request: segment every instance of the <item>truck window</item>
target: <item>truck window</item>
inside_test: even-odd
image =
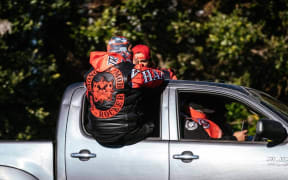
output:
[[[147,121],[151,121],[153,122],[155,127],[153,132],[149,137],[157,138],[160,137],[160,105],[161,97],[159,94],[151,95],[148,94],[148,97],[144,97],[144,107],[148,108],[146,109],[145,110],[145,118]],[[151,96],[153,97],[150,97]]]
[[[235,132],[238,132],[246,129],[248,132],[245,141],[255,141],[256,127],[257,122],[260,118],[264,118],[264,116],[254,111],[246,105],[238,101],[231,98],[220,95],[207,94],[201,93],[195,93],[183,92],[179,93],[178,110],[178,115],[180,131],[180,135],[181,139],[197,139],[222,140],[230,140],[237,141],[237,139],[234,135]]]
[[[143,104],[144,102],[144,107],[147,107],[147,109],[145,109],[145,119],[154,122],[155,127],[153,133],[148,137],[159,138],[160,138],[160,101],[161,97],[159,95],[152,98],[144,98]],[[87,126],[85,126],[88,122],[87,115],[88,117],[88,103],[86,98],[84,96],[83,100],[82,117],[82,129],[83,131],[86,135],[91,136],[87,131],[85,128]]]

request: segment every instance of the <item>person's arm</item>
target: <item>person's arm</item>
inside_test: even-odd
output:
[[[143,65],[139,64],[138,65],[134,65],[136,66],[132,69],[131,78],[132,88],[141,88],[139,87],[153,88],[158,87],[163,83],[164,79],[163,72],[157,69],[145,67]]]
[[[168,70],[170,74],[170,79],[174,80],[178,80],[176,76],[174,71],[172,70],[174,69],[169,68]]]

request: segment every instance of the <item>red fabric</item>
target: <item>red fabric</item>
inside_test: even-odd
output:
[[[138,88],[142,87],[153,88],[157,87],[161,85],[164,79],[163,72],[159,70],[152,68],[146,67],[141,64],[137,64],[139,65],[135,65],[134,69],[132,71],[131,80],[132,84],[132,88]]]
[[[173,70],[169,68],[168,70],[170,74],[170,79],[174,80],[178,80]]]
[[[133,54],[133,59],[134,59],[136,54],[138,53],[142,53],[143,57],[142,55],[141,57],[142,58],[138,57],[138,60],[141,60],[146,59],[146,60],[150,59],[150,51],[149,47],[145,45],[140,44],[138,45],[137,45],[132,48]]]
[[[196,122],[203,127],[203,128],[211,138],[221,138],[223,133],[222,132],[222,131],[218,125],[212,121],[207,119],[206,115],[203,113],[194,109],[191,107],[189,107],[190,113],[192,120]]]
[[[134,69],[132,71],[131,76],[132,88],[138,88],[143,87],[152,88],[157,87],[161,85],[164,79],[163,72],[157,69],[146,67],[145,67],[141,64],[137,64],[139,65],[135,65]],[[90,63],[97,72],[103,72],[107,70],[109,68],[113,66],[122,62],[126,62],[125,58],[119,54],[118,53],[106,52],[95,51],[90,53]]]
[[[149,60],[150,58],[150,48],[147,46],[142,44],[138,44],[140,45],[137,45],[132,48],[133,54],[133,59],[142,60]],[[169,79],[176,80],[177,80],[177,78],[175,74],[172,69],[168,68],[170,69],[158,68],[158,70],[160,70],[164,72],[164,71],[168,71],[169,75]]]
[[[162,70],[165,74],[165,71],[169,73],[169,79],[174,80],[178,80],[174,72],[171,68],[165,69],[167,68],[160,68],[160,70]]]
[[[96,51],[90,53],[90,63],[97,72],[102,72],[116,64],[118,64],[122,62],[126,62],[125,58],[120,54],[118,53],[108,52]]]

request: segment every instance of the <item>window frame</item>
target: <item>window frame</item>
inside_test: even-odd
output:
[[[230,140],[217,140],[193,139],[185,139],[181,138],[181,130],[179,113],[180,109],[179,104],[179,94],[181,93],[202,94],[207,94],[216,96],[220,96],[224,98],[228,98],[232,100],[240,103],[246,106],[252,110],[256,112],[254,113],[260,114],[263,116],[277,121],[278,117],[274,116],[273,112],[266,107],[258,101],[255,101],[255,98],[249,96],[240,92],[230,89],[218,87],[214,87],[204,86],[197,87],[193,87],[189,89],[185,88],[175,88],[175,91],[176,109],[177,131],[178,141],[183,141],[204,142],[223,143],[227,142],[228,143],[235,143],[262,144],[266,144],[266,142],[260,141],[244,141],[242,142]]]
[[[83,96],[81,104],[81,117],[80,123],[81,131],[83,135],[89,138],[93,138],[93,136],[86,130],[85,123],[85,119],[87,119],[88,111],[88,105],[87,101],[86,94],[83,94]],[[163,97],[162,93],[160,99],[159,97],[160,102],[159,105],[160,103],[159,111],[160,109],[159,116],[159,136],[157,137],[153,137],[149,136],[142,141],[157,141],[162,140],[162,110],[161,105],[163,101]]]

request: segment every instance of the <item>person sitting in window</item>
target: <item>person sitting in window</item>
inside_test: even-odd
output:
[[[144,66],[140,64],[136,65],[132,64],[131,45],[128,39],[122,36],[113,36],[109,41],[107,45],[107,52],[95,51],[90,53],[90,63],[92,67],[90,69],[85,75],[86,97],[88,101],[88,111],[86,129],[97,141],[101,145],[109,147],[120,147],[134,144],[144,139],[153,133],[155,125],[146,116],[145,111],[150,108],[149,103],[145,104],[144,97],[156,99],[152,96],[160,96],[161,87],[164,83],[164,76],[162,71]]]
[[[164,78],[167,79],[177,80],[177,78],[174,72],[171,68],[165,69],[167,68],[162,68],[156,67],[154,62],[152,60],[150,54],[150,49],[147,45],[139,44],[132,48],[133,54],[133,63],[136,64],[141,64],[146,67],[156,68],[164,73]]]

